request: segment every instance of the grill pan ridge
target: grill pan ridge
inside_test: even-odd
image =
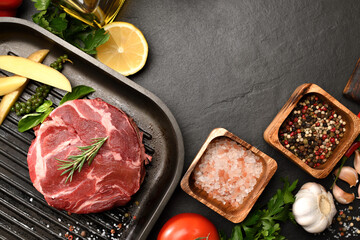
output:
[[[48,206],[42,195],[33,187],[29,176],[26,159],[28,149],[34,137],[33,131],[21,133],[16,130],[19,117],[11,112],[0,128],[0,239],[22,239],[26,240],[39,239],[65,239],[66,235],[72,235],[72,239],[145,239],[178,184],[183,167],[184,155],[183,142],[180,130],[174,117],[165,105],[155,95],[123,76],[110,69],[74,47],[31,22],[25,20],[13,18],[0,18],[0,55],[19,55],[26,58],[33,51],[43,48],[50,49],[50,53],[43,63],[48,64],[65,52],[74,63],[66,65],[63,72],[70,79],[72,86],[81,85],[87,85],[93,87],[96,91],[89,98],[100,97],[109,103],[122,109],[133,118],[143,133],[144,142],[146,153],[152,156],[153,160],[146,168],[147,173],[140,189],[133,197],[129,204],[101,213],[80,215],[67,213]],[[56,107],[65,92],[53,88],[47,98],[53,102]],[[39,83],[31,81],[20,98],[22,102],[34,93]],[[0,76],[7,76],[6,72],[0,71]],[[85,232],[86,236],[81,235]]]

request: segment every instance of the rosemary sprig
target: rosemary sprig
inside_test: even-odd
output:
[[[55,159],[60,162],[58,170],[66,170],[62,172],[61,176],[67,173],[68,173],[68,177],[66,179],[65,183],[69,180],[71,183],[74,172],[77,170],[80,172],[85,162],[86,162],[90,165],[95,157],[99,150],[108,138],[109,137],[104,137],[106,138],[94,138],[92,144],[88,146],[76,147],[81,150],[82,153],[79,155],[72,155],[68,156],[68,160]]]

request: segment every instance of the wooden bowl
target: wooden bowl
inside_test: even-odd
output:
[[[185,192],[210,208],[229,220],[235,223],[239,223],[245,219],[249,212],[277,169],[277,165],[276,161],[257,149],[225,129],[221,128],[216,128],[211,132],[187,171],[181,181],[181,187]],[[246,149],[251,151],[260,158],[260,160],[263,165],[263,170],[255,185],[253,190],[245,197],[242,204],[236,207],[235,207],[229,203],[224,204],[208,195],[205,191],[197,187],[194,183],[195,181],[193,171],[207,149],[208,145],[215,139],[221,138],[223,137],[228,138],[234,141]]]
[[[306,83],[300,86],[295,90],[289,99],[264,132],[264,140],[281,152],[287,157],[297,164],[305,171],[314,177],[319,179],[327,177],[359,134],[360,130],[360,122],[359,118],[324,90],[315,84]],[[314,94],[325,102],[333,107],[333,109],[345,119],[346,123],[345,128],[346,130],[343,137],[331,155],[325,163],[315,168],[310,167],[299,158],[281,144],[279,137],[279,130],[282,124],[293,110],[305,94]]]

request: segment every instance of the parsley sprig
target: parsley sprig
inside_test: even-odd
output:
[[[107,41],[109,38],[109,34],[106,33],[104,29],[97,29],[91,26],[84,23],[79,20],[72,17],[61,9],[61,8],[51,3],[51,0],[32,0],[36,9],[40,11],[33,16],[33,21],[42,27],[64,39],[65,40],[85,52],[89,54],[96,54],[96,48]]]
[[[279,221],[284,222],[289,219],[294,220],[293,214],[290,209],[295,200],[294,196],[292,192],[296,187],[298,180],[294,181],[291,186],[287,179],[283,179],[284,185],[283,189],[278,189],[276,194],[271,198],[267,204],[266,208],[257,208],[252,211],[247,217],[244,222],[234,227],[232,233],[231,238],[227,238],[227,237],[224,233],[220,232],[221,240],[268,240],[282,240],[286,239],[285,237],[280,235],[280,226]]]
[[[68,160],[65,160],[55,159],[60,162],[58,170],[64,170],[61,175],[61,176],[67,173],[68,173],[68,177],[66,179],[65,183],[69,180],[71,183],[73,175],[76,170],[81,171],[83,166],[85,162],[88,162],[89,167],[98,152],[102,146],[108,138],[109,137],[104,137],[106,138],[97,138],[93,139],[93,141],[91,145],[88,146],[76,147],[81,150],[81,154],[77,155],[72,155],[68,156]]]

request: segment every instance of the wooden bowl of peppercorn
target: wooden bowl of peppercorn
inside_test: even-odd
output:
[[[298,87],[267,128],[264,133],[264,140],[298,165],[305,171],[314,177],[319,179],[327,177],[359,134],[360,132],[360,119],[328,93],[315,84],[306,83]]]

